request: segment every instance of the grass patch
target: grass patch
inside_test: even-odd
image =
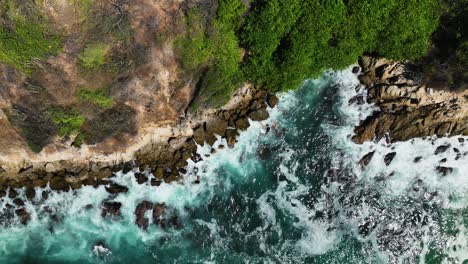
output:
[[[28,15],[23,15],[22,9],[15,5],[14,1],[8,0],[0,4],[0,22],[0,35],[0,61],[15,67],[29,74],[32,72],[31,61],[34,59],[44,59],[51,55],[57,54],[61,47],[62,42],[60,37],[51,33],[47,26],[47,22],[38,14],[35,5],[21,6],[25,9],[28,9]]]
[[[67,137],[72,135],[78,132],[81,128],[85,121],[85,119],[82,114],[74,110],[57,107],[52,107],[47,112],[50,117],[54,123],[58,126],[58,132],[59,136],[63,137]]]
[[[92,103],[97,105],[101,107],[102,108],[108,108],[112,107],[113,103],[113,99],[105,94],[103,91],[94,91],[86,89],[80,89],[77,93],[78,98],[83,101]]]
[[[106,56],[109,49],[108,45],[104,44],[98,44],[100,43],[96,44],[91,44],[87,45],[85,49],[83,51],[79,56],[80,62],[83,67],[84,68],[88,70],[96,69],[100,67],[105,64],[106,60]]]

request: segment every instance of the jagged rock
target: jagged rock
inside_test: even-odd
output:
[[[384,162],[387,166],[391,164],[391,163],[395,157],[397,153],[396,152],[393,152],[386,154],[384,158]]]
[[[278,104],[279,100],[277,96],[273,94],[269,94],[267,99],[267,103],[270,108],[273,108]]]
[[[153,211],[153,223],[162,227],[164,227],[165,223],[164,224],[165,219],[164,218],[164,214],[166,209],[166,205],[164,203],[160,203],[158,204],[154,204]]]
[[[145,174],[138,172],[136,174],[135,172],[135,177],[138,184],[142,184],[147,182],[148,181],[148,177]]]
[[[120,214],[120,209],[122,205],[120,202],[104,202],[101,206],[101,215],[102,217],[113,216],[119,216]]]
[[[29,222],[30,218],[30,215],[24,207],[23,207],[16,210],[15,209],[15,214],[17,215],[19,219],[21,224],[25,225]]]
[[[26,204],[19,198],[15,198],[13,201],[14,204],[18,206],[23,206]]]
[[[250,120],[251,118],[254,121],[260,121],[265,120],[269,118],[269,114],[267,110],[264,108],[262,108],[260,109],[249,113]]]
[[[18,192],[14,189],[13,188],[9,188],[8,197],[12,199],[18,196]]]
[[[437,168],[436,166],[436,171],[443,176],[447,176],[447,175],[452,173],[453,172],[453,168],[448,167],[438,166]]]
[[[441,153],[443,153],[450,148],[450,145],[440,145],[442,146],[438,146],[436,149],[434,154],[437,155]]]
[[[410,69],[403,63],[368,57],[364,57],[359,60],[363,71],[359,78],[362,84],[366,86],[368,93],[368,101],[375,104],[380,109],[362,121],[355,131],[354,141],[359,144],[371,140],[379,140],[388,135],[388,139],[392,142],[399,141],[405,141],[417,137],[423,137],[436,135],[440,137],[448,135],[468,135],[468,101],[462,98],[468,94],[468,90],[458,93],[452,93],[447,90],[435,92],[425,87],[423,83],[418,83]]]
[[[363,156],[359,162],[359,163],[363,168],[367,166],[369,164],[373,157],[375,153],[375,151],[371,151],[373,152],[370,152]]]
[[[124,193],[128,192],[128,188],[125,186],[120,185],[115,183],[111,183],[110,185],[105,187],[105,188],[108,193],[115,194]]]
[[[258,157],[262,160],[266,160],[270,158],[271,156],[271,150],[266,146],[261,146],[257,151],[257,153]]]
[[[235,125],[237,129],[243,130],[247,129],[250,125],[247,117],[242,117],[240,118],[235,121]]]
[[[70,187],[70,186],[65,180],[65,178],[61,177],[54,177],[49,181],[49,185],[52,190],[59,191],[69,191]]]
[[[239,132],[235,129],[227,129],[225,132],[225,136],[227,143],[228,147],[232,148],[236,142],[237,140],[238,135],[239,137]]]
[[[135,210],[135,214],[136,218],[135,222],[137,226],[144,230],[146,230],[148,227],[149,223],[149,219],[145,217],[145,213],[153,207],[153,203],[152,203],[148,201],[144,201],[139,204],[138,205]]]

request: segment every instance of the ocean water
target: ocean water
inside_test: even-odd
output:
[[[109,195],[102,186],[98,188],[88,187],[65,193],[50,192],[47,200],[41,199],[41,192],[49,189],[37,189],[35,200],[26,202],[26,208],[31,214],[31,221],[25,226],[7,213],[7,204],[13,204],[10,198],[1,198],[0,231],[0,263],[464,263],[468,263],[468,136],[460,143],[459,137],[418,139],[392,144],[382,141],[356,145],[351,140],[354,126],[376,108],[366,103],[359,105],[348,105],[349,99],[363,91],[351,70],[326,73],[322,78],[305,82],[302,88],[283,95],[277,108],[270,110],[271,118],[262,122],[253,122],[250,128],[241,134],[238,144],[233,148],[218,149],[214,155],[209,147],[199,147],[199,153],[205,159],[197,164],[190,160],[184,183],[163,184],[157,187],[136,182],[133,172],[117,174],[112,180],[129,188],[128,192],[113,196]],[[144,200],[166,205],[166,226],[162,227],[152,222],[151,211],[147,212],[150,227],[145,232],[135,225],[135,207]],[[120,217],[101,217],[101,205],[105,201],[122,202]],[[362,156],[372,151],[376,152],[367,167],[362,168],[358,163]],[[436,166],[452,167],[454,171],[445,177],[436,172]],[[384,156],[391,152],[396,152],[396,156],[388,166],[384,164]],[[437,146],[450,144],[444,153],[434,154]],[[176,214],[180,227],[174,228],[169,222]],[[214,147],[226,145],[221,138]],[[201,183],[195,183],[198,176]],[[24,190],[17,190],[23,196]]]

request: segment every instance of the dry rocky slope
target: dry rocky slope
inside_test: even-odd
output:
[[[361,123],[355,130],[356,135],[352,139],[359,144],[371,140],[379,140],[385,137],[389,142],[404,141],[417,137],[440,136],[468,135],[468,90],[457,92],[451,92],[446,89],[437,88],[435,84],[425,83],[406,63],[369,57],[362,57],[359,62],[362,70],[359,78],[361,82],[367,89],[367,98],[368,102],[375,104],[379,109]],[[352,103],[364,102],[362,97],[352,98]]]
[[[126,171],[135,167],[151,172],[155,177],[147,180],[156,185],[162,182],[178,180],[188,158],[201,159],[195,155],[196,144],[212,144],[216,139],[216,135],[226,137],[231,147],[239,131],[249,127],[249,119],[260,120],[268,118],[267,106],[274,107],[277,101],[276,97],[263,91],[258,91],[246,84],[238,89],[228,104],[218,109],[205,109],[196,113],[186,113],[196,93],[196,86],[201,73],[184,71],[176,52],[177,33],[184,31],[183,19],[185,11],[196,5],[211,11],[210,0],[145,0],[121,1],[117,9],[113,1],[96,1],[101,15],[118,17],[124,15],[132,29],[131,45],[118,42],[113,43],[110,52],[118,57],[131,56],[129,66],[122,72],[91,71],[83,72],[79,66],[79,55],[87,44],[87,31],[79,8],[73,5],[74,1],[52,0],[43,2],[42,10],[63,34],[63,47],[60,53],[45,60],[36,60],[34,70],[30,76],[10,66],[0,63],[0,195],[16,193],[7,189],[25,187],[32,193],[33,187],[50,185],[52,190],[66,190],[79,188],[83,185],[107,184],[106,178],[111,177],[114,172],[122,170]],[[55,136],[39,153],[32,152],[19,127],[11,123],[7,112],[19,111],[33,118],[38,109],[45,108],[50,105],[68,107],[79,109],[86,118],[85,127],[91,128],[95,125],[101,125],[100,116],[117,117],[109,129],[109,135],[95,143],[77,147],[73,145],[75,134],[71,138]],[[96,90],[107,86],[113,102],[111,109],[100,109],[92,105],[82,103],[75,97],[81,86]],[[140,180],[147,176],[139,174]],[[119,54],[126,51],[133,54]]]

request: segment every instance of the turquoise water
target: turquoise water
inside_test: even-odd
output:
[[[256,122],[240,136],[238,144],[232,149],[218,150],[216,154],[209,156],[210,147],[200,147],[199,152],[205,159],[198,163],[190,161],[184,183],[163,184],[158,187],[137,184],[132,172],[125,174],[120,173],[112,180],[130,188],[128,193],[110,196],[102,186],[98,188],[89,187],[66,193],[50,193],[46,202],[40,198],[41,189],[37,189],[37,197],[25,206],[32,215],[30,223],[24,227],[15,220],[10,223],[5,213],[0,216],[4,224],[0,230],[0,263],[468,263],[468,154],[468,143],[459,143],[458,138],[420,139],[394,144],[382,142],[357,145],[350,140],[354,126],[375,108],[371,105],[348,105],[348,100],[361,91],[356,77],[348,71],[327,74],[319,80],[306,82],[301,89],[282,96],[279,106],[271,111],[271,118],[261,123]],[[149,212],[150,223],[147,232],[136,227],[134,211],[137,205],[144,200],[166,204],[167,219],[177,214],[181,227],[173,228],[169,223],[163,228],[154,224]],[[122,203],[121,217],[102,219],[100,207],[103,201],[117,201]],[[454,167],[453,173],[443,178],[434,171],[442,158],[448,158],[443,166]],[[370,151],[375,151],[373,159],[364,170],[357,164],[360,158]],[[389,166],[384,165],[383,156],[393,151],[398,154]],[[450,144],[451,148],[442,154],[434,155],[435,148],[443,144]],[[4,197],[0,202],[4,212],[10,200]],[[201,181],[200,185],[193,183],[198,175]],[[462,155],[457,160],[454,148]],[[220,139],[214,147],[225,144]],[[414,158],[421,156],[420,162],[414,163]]]

